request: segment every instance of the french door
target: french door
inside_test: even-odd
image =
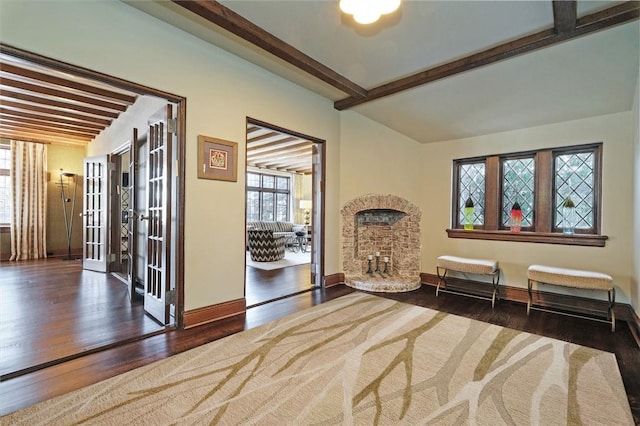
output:
[[[162,324],[170,324],[170,304],[173,303],[171,289],[170,269],[171,259],[170,247],[171,235],[171,174],[172,144],[175,134],[168,126],[169,122],[173,117],[171,104],[151,116],[148,122],[148,129],[146,158],[147,180],[147,213],[139,216],[140,222],[146,222],[147,231],[146,236],[146,252],[144,308],[146,312]]]
[[[108,260],[108,234],[107,230],[108,224],[108,196],[109,180],[108,155],[84,158],[84,173],[83,216],[83,269],[101,272],[107,272]]]

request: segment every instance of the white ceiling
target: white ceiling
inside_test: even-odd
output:
[[[637,21],[588,35],[357,106],[352,109],[422,143],[461,138],[630,110],[638,77],[640,25]],[[338,11],[337,1],[313,0],[287,1],[258,0],[226,0],[221,3],[260,27],[352,81],[367,89],[553,26],[552,1],[404,1],[399,11],[364,29]],[[165,2],[133,1],[132,5],[236,54],[334,101],[349,96],[173,4]],[[580,0],[577,4],[578,17],[620,3],[616,2]]]

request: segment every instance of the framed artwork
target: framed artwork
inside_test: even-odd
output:
[[[237,181],[237,143],[202,135],[198,135],[198,178],[231,181]]]

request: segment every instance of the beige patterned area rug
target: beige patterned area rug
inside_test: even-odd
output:
[[[1,424],[206,424],[327,425],[340,424],[481,425],[634,424],[614,355],[601,351],[361,293],[354,293],[273,322],[211,343],[14,413],[0,420]]]

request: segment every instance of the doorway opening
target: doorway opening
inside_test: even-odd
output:
[[[98,109],[74,101],[75,112],[67,112],[72,102],[64,99],[65,92],[72,94],[80,87],[92,87],[103,96],[112,92],[144,102],[152,98],[164,106],[160,109],[139,108],[137,102],[128,106],[142,124],[136,127],[128,122],[133,114],[129,114],[123,125],[115,113],[107,130],[81,132],[103,136],[113,128],[126,128],[130,137],[113,136],[109,143],[94,146],[92,156],[77,160],[78,182],[84,193],[77,198],[82,206],[82,217],[73,228],[82,230],[75,248],[83,259],[64,263],[57,257],[6,263],[0,269],[0,277],[6,297],[0,303],[2,328],[16,330],[2,342],[16,349],[6,353],[8,362],[0,370],[2,380],[165,331],[169,328],[182,327],[183,295],[185,136],[185,98],[29,52],[1,43],[0,54],[3,60],[13,64],[10,72],[20,74],[25,81],[38,80],[21,89],[33,104],[39,98],[51,108],[63,105],[55,114],[36,118],[51,129],[90,125],[83,122],[95,120]],[[73,145],[58,145],[75,137],[57,138],[52,130],[36,131],[23,119],[18,134],[10,135],[12,139],[56,145],[56,160],[69,159],[62,151]],[[57,97],[55,101],[43,93],[25,93],[40,86],[55,86]],[[19,116],[20,110],[35,107],[17,98],[10,113]],[[136,303],[135,281],[142,282],[142,303]],[[63,86],[66,75],[73,75],[73,83]],[[83,142],[79,138],[72,147],[77,151]],[[25,347],[39,348],[25,355]],[[125,140],[119,149],[110,148]]]
[[[246,235],[245,296],[248,308],[321,287],[323,272],[323,193],[321,189],[324,173],[324,141],[319,139],[254,119],[247,118],[246,178]]]

